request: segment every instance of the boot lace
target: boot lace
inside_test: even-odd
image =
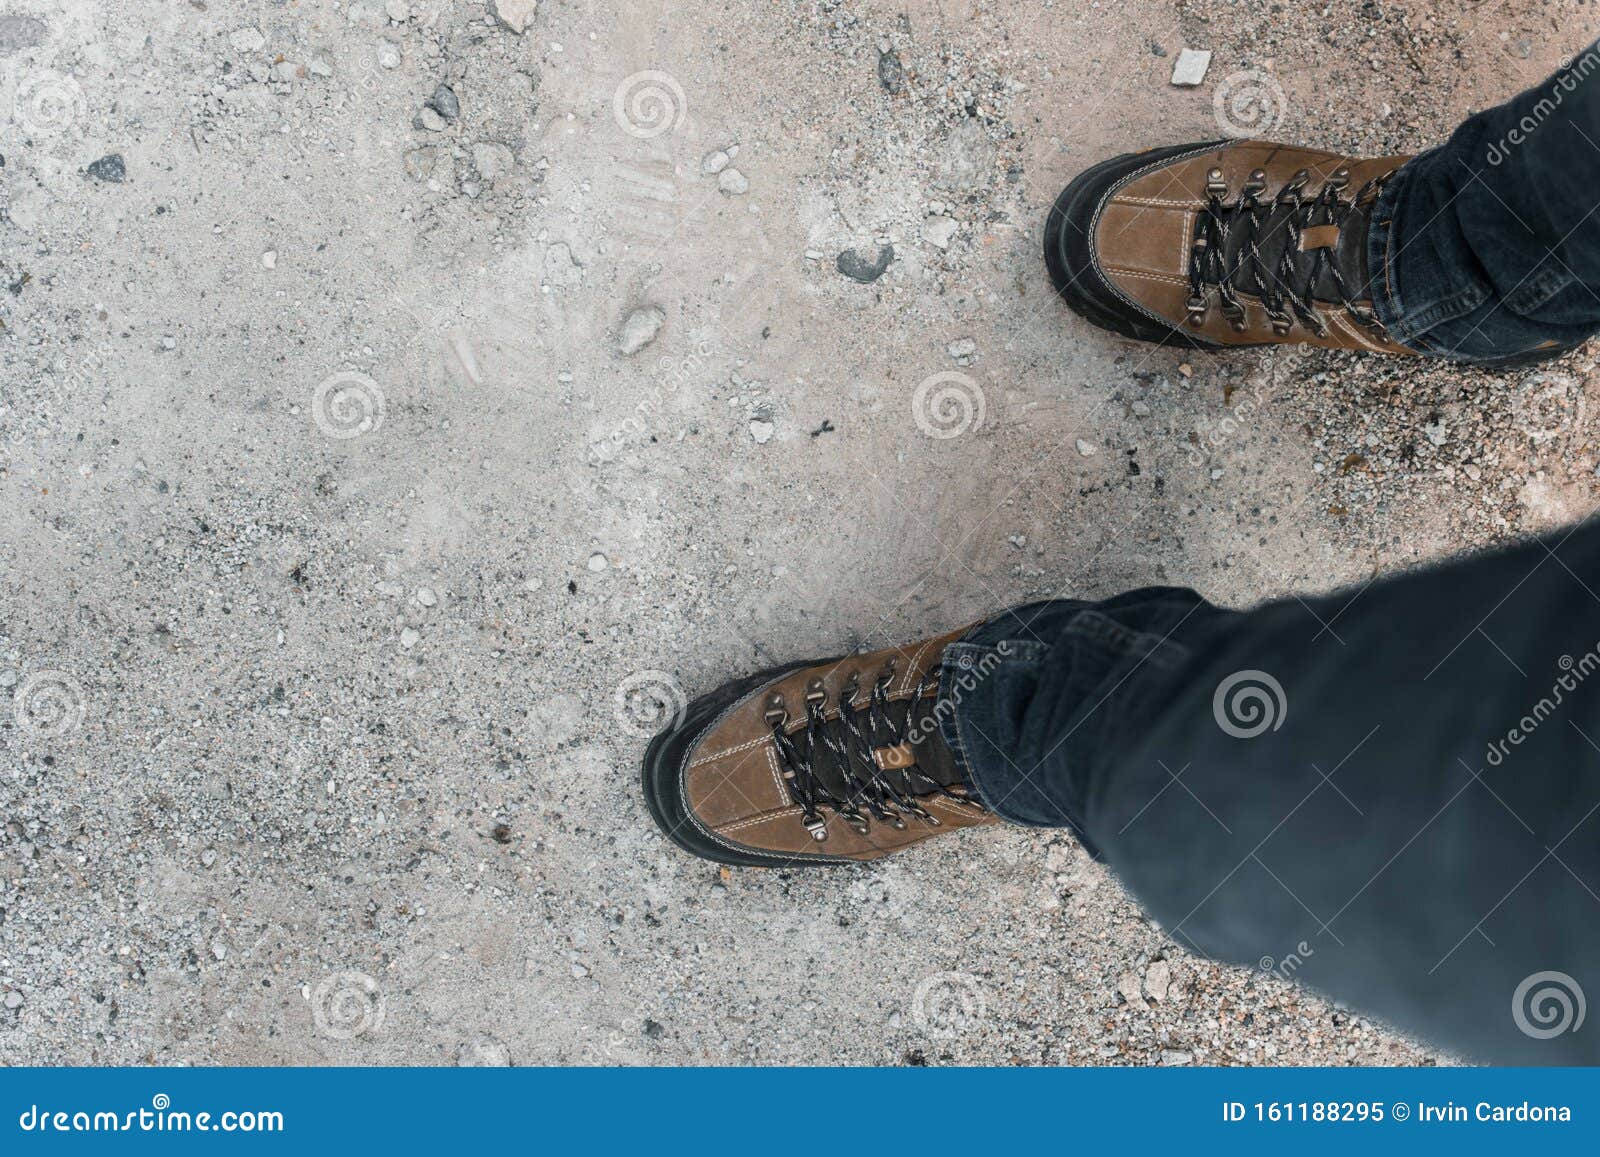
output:
[[[910,731],[915,705],[937,689],[942,665],[936,664],[921,677],[903,717],[897,719],[887,692],[896,671],[892,661],[876,675],[864,707],[857,707],[861,674],[852,672],[831,713],[823,679],[812,678],[805,689],[805,724],[795,729],[781,694],[775,693],[767,700],[765,716],[781,762],[785,784],[794,803],[802,809],[802,822],[816,841],[828,839],[827,810],[864,836],[873,820],[904,831],[909,817],[933,828],[943,823],[922,804],[924,799],[943,798],[980,811],[984,810],[976,800],[952,790],[927,775],[915,762],[892,768],[881,766],[874,752],[881,748],[901,749]],[[818,755],[826,750],[843,783],[842,792],[832,787],[818,774]]]
[[[1252,170],[1236,201],[1226,202],[1227,188],[1220,167],[1208,171],[1207,203],[1200,211],[1188,272],[1190,291],[1186,306],[1190,326],[1203,324],[1214,288],[1224,315],[1237,333],[1246,330],[1246,313],[1236,288],[1241,270],[1247,275],[1247,283],[1266,308],[1275,335],[1286,337],[1296,319],[1319,338],[1328,332],[1315,310],[1312,293],[1326,272],[1342,305],[1355,320],[1381,337],[1385,335],[1381,322],[1370,309],[1353,298],[1351,288],[1330,247],[1317,247],[1307,269],[1296,262],[1305,230],[1319,226],[1342,227],[1353,211],[1382,185],[1390,173],[1365,182],[1351,199],[1342,195],[1350,180],[1349,169],[1342,167],[1331,173],[1315,196],[1306,196],[1310,170],[1300,169],[1268,202],[1261,199],[1267,187],[1265,170]],[[1261,249],[1263,230],[1274,210],[1287,210],[1282,227],[1288,235],[1274,262]],[[1235,228],[1243,231],[1242,241],[1228,258],[1230,235]]]

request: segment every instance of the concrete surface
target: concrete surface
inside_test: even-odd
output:
[[[1022,600],[1183,581],[1228,604],[1349,581],[1565,519],[1593,503],[1595,450],[1583,427],[1592,361],[1579,354],[1540,377],[1495,377],[1340,355],[1185,358],[1095,333],[1052,300],[1038,251],[1044,209],[1078,167],[1131,147],[1218,136],[1218,117],[1262,121],[1289,139],[1377,153],[1426,147],[1466,113],[1539,78],[1589,34],[1566,7],[1543,4],[1123,2],[606,2],[221,0],[6,0],[0,32],[0,776],[0,1057],[9,1063],[1437,1063],[1443,1057],[1291,987],[1289,957],[1252,973],[1198,961],[1166,938],[1065,835],[968,832],[876,866],[820,874],[719,870],[677,854],[649,825],[634,779],[651,716],[757,663],[918,637]],[[1214,54],[1199,87],[1169,83],[1184,46]]]

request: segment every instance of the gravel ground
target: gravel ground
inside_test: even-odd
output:
[[[16,1063],[318,1063],[1435,1064],[1449,1059],[1292,987],[1293,958],[1239,971],[1186,955],[1068,837],[1018,830],[959,834],[879,865],[819,874],[720,870],[677,854],[649,825],[634,777],[652,712],[760,663],[924,636],[1021,600],[1181,581],[1229,605],[1349,582],[1570,519],[1594,502],[1597,450],[1584,424],[1593,360],[1579,353],[1536,375],[1497,377],[1356,356],[1285,351],[1188,360],[1093,332],[1053,301],[1037,250],[1045,208],[1077,168],[1127,148],[1216,136],[1218,115],[1264,118],[1278,137],[1359,151],[1415,151],[1582,46],[1588,9],[1553,3],[880,2],[593,3],[461,0],[16,0],[0,18],[0,702],[0,1058]],[[1169,83],[1184,46],[1214,53],[1199,88]]]

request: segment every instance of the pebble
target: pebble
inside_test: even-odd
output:
[[[262,253],[260,260],[263,267],[270,270],[276,267],[278,255],[277,251],[269,249]]]
[[[418,113],[414,123],[420,128],[432,132],[442,132],[447,126],[447,122],[437,111],[430,107],[425,106]]]
[[[925,222],[922,229],[922,239],[942,250],[948,247],[958,228],[958,224],[954,219],[943,216],[936,216]]]
[[[774,431],[774,425],[770,422],[759,419],[752,419],[749,424],[749,431],[757,444],[766,444],[771,438]]]
[[[170,351],[176,349],[178,343],[174,335],[163,335],[159,342],[161,349]]]
[[[126,168],[123,156],[114,152],[90,163],[85,170],[89,177],[108,183],[122,183],[126,175]]]
[[[22,993],[16,991],[12,991],[5,994],[4,1003],[6,1008],[12,1010],[20,1008],[24,1003],[24,998]]]
[[[975,340],[970,338],[962,338],[948,343],[947,350],[949,356],[956,359],[969,358],[975,353],[977,348]]]
[[[402,54],[400,48],[395,44],[386,40],[381,40],[377,48],[377,57],[380,67],[386,70],[393,70],[399,67],[402,61]]]
[[[1117,990],[1131,1007],[1144,1011],[1148,1006],[1142,995],[1140,979],[1136,973],[1129,972],[1122,975],[1117,982]]]
[[[473,160],[474,166],[485,180],[496,180],[510,170],[514,162],[514,157],[511,151],[506,145],[496,142],[481,142],[473,146]]]
[[[452,121],[458,118],[460,114],[460,106],[458,97],[450,86],[441,82],[436,87],[433,93],[425,103],[425,106],[431,108],[447,121]]]
[[[429,608],[435,607],[438,602],[437,595],[431,588],[425,587],[419,587],[416,593],[416,601],[424,607]]]
[[[623,322],[618,341],[618,351],[625,356],[636,354],[655,339],[665,320],[665,314],[659,307],[645,306],[631,310]]]
[[[1075,443],[1078,454],[1086,457],[1094,455],[1097,451],[1096,445],[1084,439],[1078,438]]]
[[[236,30],[229,35],[229,43],[237,51],[243,53],[254,53],[263,47],[266,41],[264,36],[255,26],[246,26]]]
[[[1170,965],[1166,960],[1159,960],[1151,963],[1146,972],[1144,980],[1144,988],[1147,995],[1153,1000],[1164,1001],[1168,994],[1171,980]]]
[[[1131,405],[1131,410],[1134,415],[1140,417],[1148,416],[1151,412],[1149,405],[1141,400],[1135,400]]]
[[[0,687],[4,687],[8,688],[14,686],[18,681],[19,675],[16,670],[8,669],[0,672]]]
[[[590,971],[587,966],[579,962],[575,962],[571,964],[570,972],[574,979],[581,979],[587,977]]]
[[[1198,50],[1185,47],[1181,51],[1175,63],[1171,77],[1171,85],[1183,87],[1194,87],[1203,84],[1212,56],[1211,50]]]
[[[407,0],[385,0],[385,10],[390,20],[396,23],[404,23],[409,19],[410,9]]]
[[[1163,1049],[1160,1055],[1162,1065],[1190,1065],[1193,1061],[1193,1054],[1187,1050]]]
[[[513,33],[520,35],[532,24],[537,10],[537,0],[492,0],[493,13],[500,23]]]
[[[709,153],[703,158],[701,166],[703,173],[707,175],[716,175],[728,166],[731,159],[728,153],[722,149],[718,149]]]
[[[609,561],[604,553],[598,552],[594,552],[588,559],[586,565],[589,572],[598,573],[605,571],[609,566]]]
[[[883,245],[878,248],[873,256],[869,256],[856,249],[846,249],[839,254],[836,263],[837,270],[846,276],[860,283],[869,284],[877,280],[887,270],[894,257],[893,245]]]
[[[402,630],[400,637],[400,642],[403,648],[409,649],[415,646],[420,639],[419,633],[413,628],[407,627]]]
[[[523,584],[523,590],[529,593],[533,593],[538,591],[543,587],[544,583],[543,577],[534,576],[525,580]]]
[[[214,865],[218,856],[214,849],[207,848],[202,853],[200,858],[203,866],[208,868]]]
[[[508,1067],[512,1063],[508,1047],[497,1039],[487,1036],[479,1036],[463,1044],[458,1051],[457,1063],[458,1067]]]
[[[718,186],[722,192],[732,195],[743,195],[749,190],[749,181],[737,168],[725,168],[718,176]]]
[[[424,180],[433,170],[436,159],[436,150],[431,147],[420,147],[409,151],[404,155],[403,162],[406,174],[413,180]]]
[[[892,48],[880,53],[877,65],[877,76],[882,87],[893,96],[899,94],[904,87],[903,66],[897,54]]]

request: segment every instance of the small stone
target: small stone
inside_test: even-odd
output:
[[[856,249],[848,249],[841,252],[836,261],[836,268],[843,274],[851,279],[864,284],[869,284],[877,280],[887,269],[893,260],[894,252],[893,245],[881,245],[871,257]]]
[[[431,147],[421,147],[408,151],[403,158],[404,168],[408,177],[416,181],[424,180],[432,173],[436,160],[436,150]]]
[[[90,163],[86,168],[87,176],[100,181],[110,183],[122,183],[126,176],[126,168],[123,155],[114,153],[102,157]]]
[[[272,71],[272,78],[282,83],[291,83],[299,77],[299,66],[293,62],[286,60],[275,62]]]
[[[502,25],[512,32],[519,35],[523,34],[533,21],[537,10],[537,0],[492,0],[492,8],[495,16]]]
[[[577,962],[573,962],[570,969],[572,977],[576,979],[581,979],[587,977],[590,971],[588,967],[581,963]]]
[[[1166,999],[1170,986],[1171,976],[1169,963],[1163,959],[1151,963],[1147,969],[1144,980],[1145,993],[1152,999],[1159,1002]]]
[[[1094,455],[1097,451],[1096,445],[1084,439],[1078,438],[1075,443],[1077,451],[1081,456],[1088,457]]]
[[[17,991],[11,991],[6,993],[4,1000],[5,1007],[10,1010],[15,1010],[21,1007],[24,1003],[24,999],[23,994]]]
[[[732,195],[743,195],[749,190],[749,181],[737,168],[725,168],[718,176],[718,186],[722,192]]]
[[[903,66],[896,52],[892,48],[881,52],[877,66],[877,76],[882,87],[893,96],[899,94],[904,87]]]
[[[609,566],[609,561],[604,553],[600,552],[594,552],[588,559],[586,564],[587,568],[590,572],[597,573],[605,571]]]
[[[1020,550],[1025,548],[1027,543],[1027,539],[1025,535],[1017,534],[1008,536],[1007,542],[1013,547]]]
[[[318,53],[307,59],[306,68],[310,74],[320,77],[330,77],[333,73],[332,63],[326,55]]]
[[[437,111],[430,107],[424,107],[418,112],[413,124],[426,131],[433,132],[442,132],[447,126],[447,122]]]
[[[422,607],[431,608],[436,606],[438,602],[437,594],[430,588],[426,587],[420,587],[416,592],[416,600]]]
[[[1213,54],[1210,50],[1197,50],[1184,47],[1174,65],[1170,83],[1175,86],[1186,87],[1195,87],[1203,83]]]
[[[1121,976],[1117,982],[1117,991],[1126,1001],[1129,1005],[1141,1011],[1147,1010],[1148,1006],[1142,995],[1141,990],[1140,978],[1136,973],[1128,972]]]
[[[407,0],[385,0],[385,11],[391,21],[397,23],[404,23],[409,19],[410,9]]]
[[[643,1023],[642,1029],[646,1037],[653,1039],[659,1039],[665,1032],[664,1026],[660,1023],[650,1018],[646,1018]]]
[[[509,171],[514,163],[513,153],[506,145],[496,142],[481,142],[473,145],[473,160],[474,166],[485,180],[494,181]]]
[[[1178,365],[1178,372],[1182,377],[1187,378],[1191,377],[1193,373],[1193,368],[1189,363],[1185,362]]]
[[[207,868],[213,866],[217,858],[216,850],[208,848],[203,851],[200,858],[203,866]]]
[[[749,429],[751,435],[757,444],[766,444],[771,438],[774,431],[774,426],[771,422],[759,419],[750,420]]]
[[[703,158],[701,167],[704,174],[709,175],[716,175],[726,168],[730,162],[730,155],[724,150],[718,149],[709,153]]]
[[[512,1063],[508,1047],[497,1039],[487,1036],[479,1036],[463,1044],[458,1051],[457,1063],[458,1067],[508,1067]]]
[[[226,947],[220,943],[212,943],[211,951],[215,959],[222,962],[226,957]]]
[[[1162,1065],[1179,1066],[1185,1066],[1193,1063],[1193,1055],[1188,1050],[1164,1049],[1160,1053]]]
[[[377,59],[380,67],[386,70],[393,70],[398,68],[402,61],[402,54],[398,45],[386,40],[378,42],[377,53]]]
[[[1135,400],[1130,407],[1133,414],[1138,417],[1146,417],[1152,412],[1148,404],[1141,400]]]
[[[255,26],[246,26],[236,30],[229,35],[229,42],[235,51],[243,53],[252,53],[261,49],[266,41],[264,36]]]
[[[13,687],[19,681],[19,673],[13,669],[8,669],[0,672],[0,687]]]
[[[538,576],[534,576],[525,580],[522,588],[525,592],[532,593],[536,592],[542,588],[544,584],[544,580]]]
[[[954,219],[943,216],[936,216],[925,222],[922,229],[923,240],[942,250],[947,248],[957,232],[958,224]]]
[[[425,106],[431,108],[447,121],[452,121],[458,118],[460,114],[460,106],[458,97],[450,86],[441,82],[436,87],[433,93],[425,103]]]
[[[408,649],[413,648],[420,639],[419,633],[413,628],[407,627],[402,630],[400,637],[400,642],[402,647]]]
[[[1435,446],[1441,446],[1447,441],[1447,430],[1443,422],[1424,424],[1424,432],[1429,442]]]
[[[636,354],[655,339],[665,320],[665,314],[659,307],[645,306],[631,310],[623,322],[618,341],[618,351],[625,356]]]
[[[161,349],[169,351],[176,349],[178,343],[174,335],[163,335],[159,342]]]
[[[268,249],[261,254],[260,260],[263,267],[270,270],[275,269],[277,262],[278,254],[276,250]]]
[[[1152,54],[1159,58],[1165,58],[1168,54],[1164,46],[1155,41],[1151,41],[1149,46]]]
[[[969,358],[975,353],[977,348],[975,340],[970,338],[962,338],[948,343],[947,352],[951,357],[956,359]]]

